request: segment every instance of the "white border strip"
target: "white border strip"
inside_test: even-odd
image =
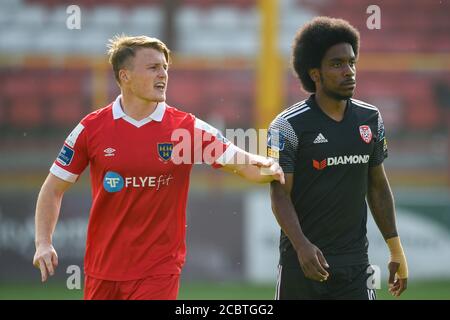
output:
[[[304,104],[302,104],[298,106],[290,108],[281,113],[280,115],[284,117],[289,115],[295,112],[308,106],[305,102]]]
[[[356,102],[353,100],[352,99],[352,103],[357,106],[363,108],[369,109],[371,110],[378,111],[378,109],[376,107],[364,104],[364,105],[358,102]]]
[[[275,300],[280,300],[280,293],[281,281],[282,269],[282,265],[279,265],[278,268],[278,272],[276,288],[275,296]]]
[[[68,182],[75,183],[79,175],[74,174],[60,167],[54,163],[53,164],[50,169],[50,172],[57,177]]]
[[[302,109],[299,111],[293,114],[288,115],[290,116],[285,117],[283,117],[287,120],[296,116],[311,109],[312,108],[309,107]]]
[[[231,162],[232,159],[239,149],[238,147],[231,143],[230,143],[225,151],[220,157],[216,159],[215,163],[217,163],[223,166]]]

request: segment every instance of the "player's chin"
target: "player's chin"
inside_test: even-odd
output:
[[[164,102],[166,100],[166,96],[165,92],[163,93],[160,92],[156,92],[151,95],[151,99],[149,99],[149,100],[157,102]]]
[[[351,98],[353,97],[355,88],[353,86],[352,88],[348,88],[340,91],[339,93],[342,98],[347,99]]]

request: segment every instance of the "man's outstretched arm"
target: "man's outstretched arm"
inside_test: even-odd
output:
[[[35,219],[35,242],[36,250],[33,261],[33,265],[40,269],[42,282],[47,280],[49,275],[53,275],[58,264],[58,259],[57,254],[52,244],[52,238],[59,215],[62,200],[64,193],[72,184],[57,177],[50,173],[47,177],[40,191],[37,201]]]
[[[268,183],[274,181],[278,181],[282,184],[286,183],[283,171],[277,162],[272,159],[249,153],[234,146],[232,147],[236,149],[236,151],[232,159],[223,165],[222,170],[236,174],[250,181],[258,183]]]
[[[389,278],[390,292],[395,296],[400,296],[407,287],[408,269],[406,260],[397,230],[396,224],[394,200],[389,184],[388,180],[385,173],[383,164],[369,168],[369,181],[367,199],[370,208],[375,221],[379,229],[389,248],[391,256],[388,268],[390,273]]]

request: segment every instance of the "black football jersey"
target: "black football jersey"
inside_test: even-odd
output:
[[[387,156],[387,149],[384,126],[379,110],[373,105],[354,99],[348,99],[343,119],[338,122],[326,115],[317,104],[313,95],[308,99],[297,103],[279,114],[271,123],[268,133],[268,155],[279,162],[285,173],[293,173],[294,177],[291,198],[305,236],[323,252],[329,264],[335,266],[351,265],[368,262],[368,243],[366,235],[367,212],[366,195],[368,187],[368,168],[380,165]],[[298,266],[298,258],[287,236],[281,231],[280,244],[280,264],[284,266]]]

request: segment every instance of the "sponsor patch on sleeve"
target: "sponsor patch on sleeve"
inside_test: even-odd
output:
[[[83,131],[84,127],[80,122],[73,130],[69,135],[66,140],[65,143],[72,148],[74,147],[78,137],[81,132]]]
[[[267,144],[268,148],[273,150],[274,151],[282,151],[284,148],[285,143],[284,142],[284,137],[278,129],[270,129],[268,132],[268,139]]]
[[[57,158],[57,162],[64,166],[66,166],[70,165],[71,162],[75,153],[73,149],[66,145],[64,145],[61,150]]]
[[[277,150],[271,149],[273,148],[268,147],[267,151],[268,155],[268,157],[274,158],[275,159],[279,159],[279,151]]]

